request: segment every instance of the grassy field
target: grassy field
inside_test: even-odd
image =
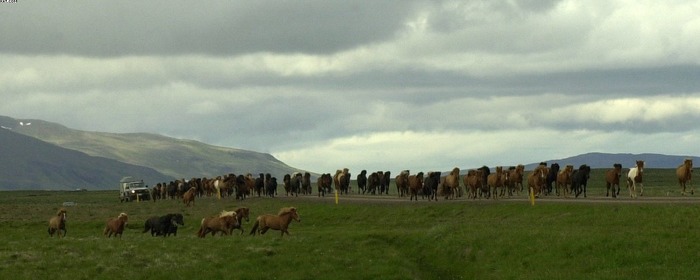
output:
[[[209,198],[198,199],[195,206],[187,208],[177,201],[119,203],[116,191],[60,192],[22,191],[0,193],[0,279],[199,279],[214,278],[237,279],[616,279],[694,279],[700,265],[696,264],[700,253],[697,237],[700,198],[685,198],[682,202],[630,203],[630,198],[606,199],[596,170],[592,175],[590,200],[607,200],[601,203],[568,203],[585,199],[549,199],[540,201],[533,206],[522,196],[518,199],[427,202],[409,202],[404,199],[380,199],[355,195],[341,198],[337,206],[332,197],[268,198],[253,198],[243,201]],[[240,206],[250,207],[253,216],[274,212],[285,206],[297,206],[303,222],[293,222],[290,228],[291,236],[280,237],[279,232],[271,231],[262,236],[239,235],[199,238],[195,236],[201,219]],[[184,213],[186,224],[175,237],[154,237],[142,232],[144,222],[148,217],[172,212]],[[648,170],[646,195],[637,201],[653,201],[678,192],[669,170]],[[65,239],[49,238],[46,231],[48,220],[64,202],[76,202],[76,206],[68,207],[68,233]],[[105,221],[121,212],[128,212],[130,224],[121,239],[108,239],[101,235]],[[252,220],[243,227],[250,231]]]

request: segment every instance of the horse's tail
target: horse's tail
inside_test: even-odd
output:
[[[250,235],[255,235],[258,229],[259,225],[259,220],[256,220],[255,224],[254,224],[250,233]]]

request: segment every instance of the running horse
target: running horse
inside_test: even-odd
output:
[[[628,173],[627,182],[627,186],[629,190],[631,198],[636,198],[637,194],[636,193],[636,188],[638,184],[640,191],[639,196],[643,196],[643,175],[644,161],[640,160],[636,160],[636,166],[630,169]]]
[[[280,230],[283,237],[286,232],[289,236],[288,227],[292,220],[296,220],[297,222],[301,222],[299,215],[295,207],[284,207],[279,211],[278,215],[273,215],[269,214],[258,216],[254,225],[249,235],[255,235],[257,232],[261,235],[265,234],[269,229]]]
[[[65,208],[60,208],[55,216],[52,217],[49,221],[48,233],[52,238],[55,233],[57,237],[65,237],[66,233],[67,233],[65,225],[66,225],[66,212],[67,212]]]
[[[621,174],[622,165],[618,163],[615,163],[612,169],[607,170],[605,174],[607,192],[606,190],[606,197],[610,195],[610,191],[612,187],[612,198],[619,196],[620,188],[620,183],[619,181]]]
[[[690,185],[691,181],[692,172],[693,166],[692,159],[687,158],[682,165],[678,166],[676,173],[680,187],[682,188],[681,192],[682,196],[686,194],[686,184]],[[690,191],[691,195],[694,194],[694,190],[691,186]]]

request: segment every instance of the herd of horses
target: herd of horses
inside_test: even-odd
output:
[[[469,170],[462,177],[460,169],[456,167],[444,176],[442,172],[420,172],[413,174],[408,170],[401,171],[398,175],[392,178],[390,171],[379,171],[370,173],[363,169],[356,177],[357,194],[389,194],[390,183],[393,179],[399,197],[408,197],[410,201],[419,198],[434,200],[440,197],[451,199],[463,196],[466,192],[467,198],[496,198],[516,195],[524,190],[536,197],[555,194],[559,196],[587,197],[587,187],[592,167],[585,164],[579,166],[567,165],[562,168],[557,162],[548,166],[544,161],[527,174],[523,165],[507,167],[498,166],[492,169],[486,166]],[[278,183],[276,177],[261,173],[256,177],[249,173],[245,175],[229,174],[212,178],[193,178],[189,180],[181,179],[165,183],[158,183],[152,189],[151,197],[154,201],[162,199],[182,199],[186,206],[194,205],[195,198],[207,196],[227,197],[234,196],[240,200],[252,195],[274,197],[278,195]],[[334,191],[341,195],[350,193],[352,176],[348,168],[336,170],[335,174],[327,173],[321,174],[316,180],[317,195],[320,197]],[[282,185],[286,196],[312,195],[311,175],[309,172],[283,175]],[[629,171],[625,182],[631,198],[643,195],[643,175],[644,161],[639,160]],[[622,164],[616,163],[611,168],[605,171],[606,196],[619,197],[621,188]],[[686,159],[677,169],[678,180],[682,194],[695,193],[690,184],[692,173],[692,159]]]
[[[241,235],[245,232],[242,227],[243,221],[249,222],[250,209],[246,207],[241,207],[231,211],[222,211],[219,215],[203,218],[201,221],[200,227],[197,233],[198,237],[203,238],[210,234],[214,236],[218,233],[225,235],[232,235],[234,229],[239,229]],[[288,227],[292,220],[302,222],[296,207],[283,207],[276,215],[270,214],[261,215],[257,217],[252,229],[249,235],[264,234],[271,229],[280,231],[283,237],[285,233],[289,235]],[[176,236],[178,228],[184,226],[184,219],[182,214],[172,213],[161,216],[153,216],[145,221],[143,233],[151,231],[151,236],[159,236],[166,237],[171,235]],[[120,213],[117,217],[108,219],[103,231],[103,235],[108,238],[113,236],[121,238],[125,228],[128,223],[128,215],[125,213]],[[50,218],[48,232],[50,237],[56,236],[60,238],[66,236],[66,218],[67,210],[64,208],[60,208],[55,216]]]

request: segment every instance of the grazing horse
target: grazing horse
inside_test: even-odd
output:
[[[573,165],[566,165],[564,169],[557,175],[556,189],[557,195],[561,195],[562,192],[564,196],[564,197],[568,197],[569,192],[572,182]]]
[[[120,213],[116,218],[112,218],[108,220],[103,232],[104,235],[108,238],[114,234],[115,237],[119,236],[121,238],[124,229],[128,222],[128,215],[125,213]]]
[[[65,226],[66,220],[67,212],[65,208],[60,208],[55,216],[51,217],[49,221],[48,233],[52,238],[55,233],[58,238],[65,237],[67,231]],[[61,230],[64,233],[61,236]]]
[[[640,160],[636,160],[636,166],[630,169],[627,176],[627,186],[629,190],[631,198],[636,198],[636,188],[638,184],[640,188],[639,196],[643,196],[643,175],[644,161]]]
[[[542,191],[545,185],[546,181],[546,175],[548,174],[546,166],[541,164],[533,170],[533,172],[528,175],[528,191],[534,195],[534,197],[539,197],[539,195]]]
[[[239,226],[236,218],[237,214],[235,211],[222,211],[218,216],[210,217],[202,219],[200,228],[197,233],[197,237],[204,238],[209,232],[213,236],[215,236],[217,232],[222,232],[222,235],[230,235],[233,229]]]
[[[171,235],[169,234],[177,235],[177,228],[183,226],[184,226],[183,215],[181,214],[169,214],[159,217],[155,216],[150,218],[146,221],[144,225],[144,229],[143,233],[150,231],[152,236],[161,236],[165,237]]]
[[[681,194],[686,195],[686,184],[690,185],[691,181],[692,174],[693,168],[693,163],[691,158],[685,159],[683,164],[679,165],[677,169],[676,168],[676,173],[681,190]],[[691,187],[690,191],[691,195],[694,194],[694,188]]]
[[[283,237],[285,232],[289,236],[288,227],[292,220],[296,220],[297,222],[301,222],[299,215],[295,207],[285,207],[279,210],[278,215],[273,215],[269,214],[258,216],[254,225],[249,235],[255,235],[257,232],[261,235],[266,233],[268,229],[280,230]]]
[[[189,207],[191,203],[193,207],[194,205],[194,204],[196,193],[196,188],[190,188],[190,189],[186,191],[183,195],[183,203],[184,203],[186,207]]]
[[[489,186],[491,194],[493,198],[493,199],[497,199],[498,194],[499,196],[498,190],[499,188],[503,188],[504,184],[504,181],[502,176],[503,172],[503,170],[502,166],[497,166],[496,168],[496,172],[492,174],[489,174],[488,178],[487,179],[487,185]]]
[[[423,179],[424,173],[420,172],[415,175],[412,175],[408,177],[408,185],[410,196],[410,200],[413,200],[414,196],[417,202],[418,197],[418,193],[422,191],[423,187]]]
[[[552,184],[556,184],[556,182],[560,169],[560,167],[558,163],[552,163],[550,167],[547,175],[546,182],[547,195],[551,194],[553,188]]]
[[[606,197],[609,196],[612,187],[612,198],[619,196],[620,188],[620,184],[619,180],[621,175],[622,165],[618,163],[615,163],[612,169],[607,170],[605,174],[606,186]]]
[[[408,189],[407,183],[410,172],[409,170],[404,170],[395,178],[395,182],[399,196],[400,197],[402,197],[407,193]]]
[[[460,172],[460,168],[456,167],[447,175],[443,184],[443,189],[445,193],[445,199],[449,199],[450,195],[454,198],[458,195],[460,184],[460,176],[459,178]]]

